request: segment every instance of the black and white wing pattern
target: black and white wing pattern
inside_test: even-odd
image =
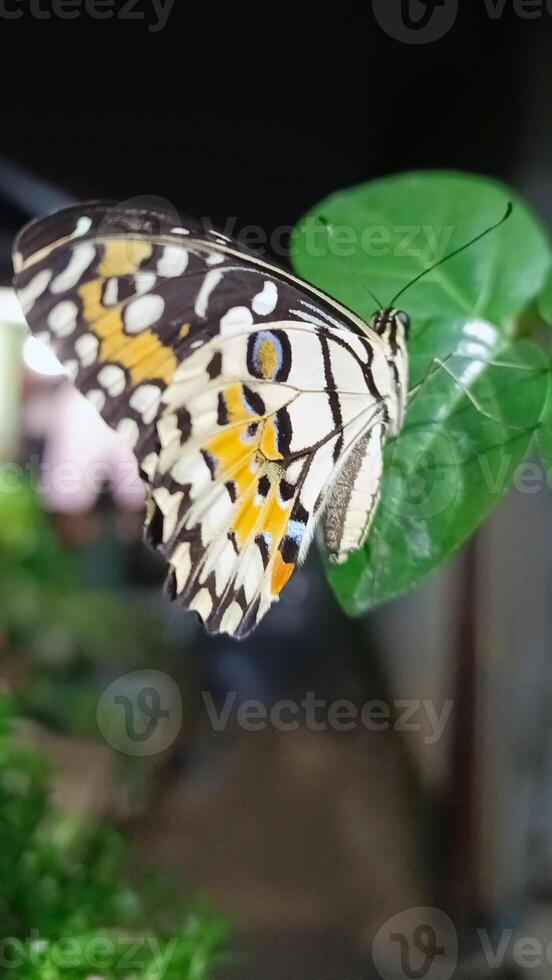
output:
[[[208,630],[243,637],[250,633],[277,597],[307,550],[319,517],[326,511],[325,534],[329,549],[338,561],[361,543],[376,505],[381,471],[381,452],[389,426],[396,424],[396,372],[389,343],[352,314],[300,280],[254,256],[226,238],[190,226],[176,227],[161,214],[91,203],[31,223],[18,237],[14,251],[15,285],[31,331],[51,345],[74,383],[133,448],[150,491],[146,536],[169,562],[168,590],[171,597],[199,613]]]

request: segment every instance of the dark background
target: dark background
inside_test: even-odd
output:
[[[238,218],[238,226],[253,223],[266,229],[294,223],[307,208],[338,187],[409,168],[460,168],[512,179],[520,160],[541,152],[549,122],[544,114],[540,146],[529,145],[525,122],[546,93],[551,16],[525,21],[506,11],[499,21],[489,18],[483,0],[461,5],[454,28],[437,43],[410,45],[391,40],[374,20],[369,4],[340,6],[326,12],[291,6],[184,5],[177,0],[164,31],[149,34],[146,22],[113,20],[35,21],[29,12],[17,21],[0,20],[0,78],[2,85],[2,153],[80,196],[105,196],[122,199],[145,193],[162,195],[186,212],[224,222],[230,215]]]

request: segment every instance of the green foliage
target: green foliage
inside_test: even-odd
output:
[[[166,888],[137,889],[124,881],[125,848],[121,839],[110,827],[86,827],[74,818],[57,814],[48,801],[48,769],[38,752],[23,747],[12,733],[12,706],[6,697],[0,697],[0,831],[3,843],[0,852],[0,975],[26,980],[84,980],[93,976],[102,980],[208,980],[226,937],[226,924],[203,911],[185,909]]]
[[[550,478],[552,474],[552,384],[551,386],[538,435],[538,443],[541,456]],[[544,288],[537,301],[538,312],[547,326],[552,326],[552,272],[548,278]],[[542,335],[548,340],[548,331]]]
[[[48,661],[49,646],[56,646],[55,660],[59,664],[78,648],[79,653],[92,660],[101,660],[117,646],[132,660],[152,654],[150,644],[162,645],[164,638],[161,624],[137,603],[121,595],[83,585],[76,560],[71,552],[60,543],[40,507],[38,499],[28,480],[10,473],[10,466],[0,467],[0,631],[7,637],[11,650],[36,646],[36,655]]]
[[[153,613],[138,597],[84,585],[78,562],[72,552],[61,544],[50,524],[29,481],[7,465],[0,467],[0,632],[9,652],[31,666],[31,678],[21,695],[25,711],[59,731],[84,733],[96,731],[95,716],[97,700],[105,680],[99,669],[102,665],[139,667],[143,664],[162,664],[174,649],[166,621]]]
[[[428,172],[392,177],[339,192],[318,205],[299,223],[293,238],[294,265],[299,272],[369,321],[375,306],[363,283],[387,306],[398,291],[434,262],[500,219],[508,200],[514,201],[514,212],[506,224],[414,285],[397,304],[411,316],[413,326],[409,340],[410,386],[422,385],[409,406],[402,435],[386,447],[381,505],[366,545],[343,566],[329,568],[330,581],[343,607],[352,614],[360,613],[413,586],[457,549],[505,494],[540,425],[549,389],[548,361],[534,342],[520,339],[520,322],[544,288],[551,262],[548,241],[527,207],[509,188],[483,178],[457,174]],[[443,359],[457,381],[441,368],[432,369],[433,358]],[[316,218],[321,215],[332,226],[329,233]],[[467,389],[484,411],[478,411],[466,393]],[[532,329],[524,321],[523,336]]]
[[[538,446],[542,460],[548,473],[548,480],[550,481],[552,474],[552,386],[551,384],[541,424],[538,434]]]
[[[537,304],[539,313],[546,324],[552,325],[552,272],[547,280],[544,288],[538,298]]]

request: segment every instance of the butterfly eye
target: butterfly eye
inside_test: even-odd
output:
[[[407,314],[403,312],[399,312],[397,315],[397,319],[400,321],[404,328],[406,334],[407,336],[411,326],[411,322],[410,318]]]

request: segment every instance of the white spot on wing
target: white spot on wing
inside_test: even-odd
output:
[[[161,394],[160,390],[157,386],[149,384],[144,384],[135,390],[130,399],[130,406],[142,416],[143,420],[146,424],[150,424],[155,417],[159,403]]]
[[[267,280],[264,284],[262,291],[254,296],[251,304],[254,312],[259,315],[267,315],[273,312],[277,304],[278,296],[277,288],[274,282]]]
[[[220,264],[225,261],[225,257],[222,253],[214,252],[210,252],[207,256],[205,261],[207,265],[212,266]]]
[[[47,323],[50,330],[58,337],[62,338],[70,336],[73,332],[76,326],[78,311],[77,305],[73,301],[66,300],[56,305],[50,312]]]
[[[106,306],[115,306],[118,301],[118,282],[117,278],[113,277],[106,282],[103,295],[103,301]]]
[[[164,449],[167,446],[175,439],[179,438],[180,433],[178,427],[177,418],[175,414],[162,416],[157,425],[157,429],[161,444]]]
[[[219,270],[211,270],[206,275],[197,296],[194,308],[196,315],[201,317],[205,317],[210,296],[213,291],[220,282],[223,277],[223,272]]]
[[[126,332],[133,333],[138,333],[151,326],[158,321],[164,312],[165,302],[161,296],[157,295],[148,294],[131,301],[127,306],[124,317]]]
[[[102,368],[98,374],[98,379],[100,383],[108,392],[111,397],[117,397],[123,392],[126,382],[125,374],[122,368],[116,365],[107,365]]]
[[[97,337],[90,333],[85,333],[78,338],[75,342],[75,351],[83,367],[87,367],[94,363],[97,357],[99,342]]]
[[[208,485],[212,482],[211,472],[201,453],[184,453],[178,461],[173,466],[171,470],[171,475],[176,482],[182,485],[190,484],[191,488],[190,494],[191,498],[195,500],[204,489]]]
[[[164,516],[163,527],[163,541],[165,542],[170,539],[176,528],[179,506],[184,494],[180,490],[173,494],[165,487],[161,486],[154,490],[152,496]]]
[[[177,546],[171,558],[171,563],[175,570],[176,579],[177,593],[182,592],[188,579],[191,569],[190,545],[189,542],[183,542]]]
[[[105,394],[99,389],[94,389],[86,393],[87,400],[95,407],[97,411],[101,412],[105,404]]]
[[[87,216],[81,216],[78,220],[76,227],[71,237],[77,237],[81,236],[85,234],[89,231],[92,226],[92,221],[91,217]]]
[[[251,326],[254,323],[251,311],[246,306],[237,306],[229,309],[226,314],[222,317],[220,322],[221,332],[226,333],[230,333],[243,328]]]
[[[79,369],[79,364],[77,360],[74,359],[67,361],[64,365],[65,370],[68,377],[72,382],[76,379]]]
[[[240,576],[239,582],[243,586],[247,602],[251,603],[259,591],[264,577],[264,570],[261,555],[256,545],[254,545],[249,556],[246,560],[247,563]]]
[[[221,631],[231,634],[235,633],[242,619],[242,610],[239,604],[234,600],[225,611],[221,621]]]
[[[159,460],[159,457],[157,453],[151,452],[143,459],[140,465],[142,470],[146,473],[150,481],[153,481]]]
[[[134,277],[135,288],[138,295],[142,295],[147,293],[155,287],[157,280],[157,275],[152,271],[142,271]]]
[[[222,550],[218,555],[214,568],[217,594],[220,596],[228,583],[235,567],[236,561],[236,554],[231,541],[227,539]]]
[[[44,292],[48,286],[53,274],[51,270],[45,269],[35,275],[31,281],[27,285],[18,290],[19,299],[24,313],[28,313],[36,301]]]
[[[233,509],[233,504],[224,488],[224,492],[218,494],[205,513],[201,525],[201,538],[203,544],[207,544],[220,534],[221,528],[231,516]],[[193,526],[194,521],[187,523],[187,527]]]
[[[199,591],[190,604],[189,608],[198,612],[202,619],[206,620],[212,611],[213,605],[212,599],[209,592],[205,587]]]
[[[96,252],[95,247],[90,243],[81,243],[73,248],[73,253],[65,270],[56,277],[52,282],[50,288],[51,292],[55,294],[62,293],[75,287],[79,282],[83,274],[88,268],[94,259]]]
[[[305,464],[303,458],[298,458],[286,468],[286,479],[290,484],[295,484],[299,478],[302,472],[303,468]]]
[[[162,255],[158,261],[157,266],[157,270],[160,276],[171,278],[181,276],[187,267],[189,258],[189,253],[185,248],[177,245],[167,245],[164,249]]]
[[[116,430],[126,441],[132,450],[137,444],[139,436],[139,429],[135,420],[130,418],[123,418],[119,423]]]

